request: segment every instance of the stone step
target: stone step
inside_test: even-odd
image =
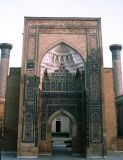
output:
[[[65,145],[64,141],[60,140],[54,140],[53,143],[53,145]]]

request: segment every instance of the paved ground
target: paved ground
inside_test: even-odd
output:
[[[66,154],[67,153],[63,154],[62,151],[60,154],[58,153],[51,156],[41,156],[36,159],[33,158],[33,159],[30,160],[86,160],[80,156],[72,156],[70,153]],[[99,159],[94,158],[93,160],[123,160],[123,152],[111,152],[113,153],[109,153],[107,158],[103,159],[101,159],[103,158]],[[10,154],[3,154],[1,158],[1,160],[17,160],[16,155],[17,154],[12,154],[8,153]],[[22,159],[20,160],[24,160],[26,159]]]
[[[86,159],[81,157],[83,156],[72,155],[70,151],[66,151],[64,146],[60,147],[57,146],[56,149],[54,146],[54,150],[53,155],[49,156],[40,156],[37,158],[27,158],[33,160],[84,160]],[[123,152],[112,152],[108,153],[108,154],[107,158],[101,158],[99,159],[93,158],[93,160],[123,160]],[[16,155],[16,153],[2,153],[1,159],[0,160],[17,160]],[[27,160],[27,159],[21,158],[22,159],[17,159],[20,160]],[[90,160],[92,160],[91,158]]]
[[[53,144],[53,154],[48,156],[42,156],[44,155],[37,157],[39,158],[27,158],[29,159],[25,158],[17,159],[16,157],[16,153],[2,153],[0,157],[0,160],[87,160],[80,155],[72,155],[71,150],[66,149],[66,144],[64,144],[64,140],[60,139],[60,140],[55,139],[55,142]],[[90,160],[123,160],[123,152],[109,152],[107,156],[107,157],[103,158],[99,158],[87,159]]]

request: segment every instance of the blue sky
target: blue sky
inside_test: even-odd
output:
[[[123,0],[1,0],[0,5],[0,43],[7,42],[12,44],[13,45],[13,49],[11,50],[10,61],[10,67],[16,67],[21,66],[22,44],[22,38],[23,28],[24,16],[41,17],[100,17],[102,21],[102,36],[103,46],[104,66],[107,67],[111,67],[112,65],[111,57],[111,53],[109,49],[109,45],[116,43],[122,44],[123,46]],[[123,62],[123,56],[122,54],[122,64]],[[123,50],[121,53],[123,54]]]

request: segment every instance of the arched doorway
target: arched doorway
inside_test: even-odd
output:
[[[85,101],[85,96],[84,98],[85,90],[85,73],[84,62],[80,55],[72,48],[64,43],[61,43],[53,48],[45,54],[41,64],[40,75],[40,102],[39,106],[40,110],[39,117],[39,153],[45,153],[45,152],[49,154],[52,153],[52,144],[51,146],[52,138],[52,128],[53,120],[59,116],[63,116],[67,117],[70,121],[72,125],[72,152],[75,153],[82,153],[83,148],[84,148],[85,131],[85,126],[84,122],[86,114],[85,113],[85,107],[84,109]],[[60,125],[60,122],[57,122],[58,125]]]
[[[64,150],[68,151],[72,151],[73,148],[75,148],[74,143],[72,143],[72,139],[73,141],[77,136],[77,124],[75,118],[71,115],[73,114],[71,114],[62,108],[61,109],[57,111],[51,115],[48,121],[47,128],[47,132],[49,136],[50,134],[52,145],[52,151],[57,150],[58,150],[58,147],[63,147]],[[62,126],[59,126],[60,125]]]

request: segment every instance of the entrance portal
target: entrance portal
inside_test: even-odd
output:
[[[75,147],[72,147],[72,140],[75,138],[77,138],[77,125],[74,117],[68,112],[62,109],[59,110],[52,115],[51,116],[48,121],[48,126],[49,130],[48,134],[50,134],[52,138],[52,148],[53,146],[52,150],[54,151],[58,151],[62,150],[67,151],[71,151],[73,150],[71,149]],[[61,125],[60,132],[56,132],[57,126],[56,127],[57,122],[60,122]],[[58,120],[60,121],[57,121]]]
[[[54,119],[52,123],[52,135],[53,151],[57,150],[61,150],[61,149],[65,151],[69,149],[70,151],[72,147],[71,142],[72,133],[71,128],[72,126],[70,125],[72,125],[70,120],[67,116],[63,115],[59,115],[55,118]]]
[[[101,22],[100,18],[61,18],[55,17],[51,18],[45,17],[25,17],[24,22],[24,29],[23,54],[20,83],[19,112],[19,116],[17,146],[17,157],[23,157],[27,156],[29,157],[36,156],[39,154],[52,154],[52,124],[54,116],[50,125],[48,125],[50,117],[59,111],[62,110],[67,112],[74,117],[76,124],[76,137],[72,135],[72,153],[82,153],[87,157],[100,157],[104,155],[103,114],[104,97],[103,94],[104,89],[103,80],[103,72],[102,49],[101,26]],[[57,122],[57,131],[63,128],[59,122]],[[71,118],[65,114],[69,119]]]
[[[44,57],[41,64],[41,82],[40,86],[41,90],[40,97],[40,107],[41,111],[40,116],[40,132],[41,138],[39,147],[41,152],[44,148],[44,146],[49,149],[45,152],[52,153],[52,149],[52,142],[54,147],[56,142],[60,142],[71,149],[73,153],[82,153],[82,143],[85,138],[84,131],[83,133],[84,127],[84,120],[85,116],[84,101],[85,86],[84,63],[81,57],[77,52],[67,45],[63,43],[61,43],[48,52]],[[70,144],[64,144],[68,142]]]
[[[52,133],[55,137],[55,135],[59,136],[65,134],[66,132],[66,136],[68,133],[68,136],[71,131],[71,126],[70,121],[68,117],[61,115],[59,115],[55,118],[54,119],[52,123]]]

